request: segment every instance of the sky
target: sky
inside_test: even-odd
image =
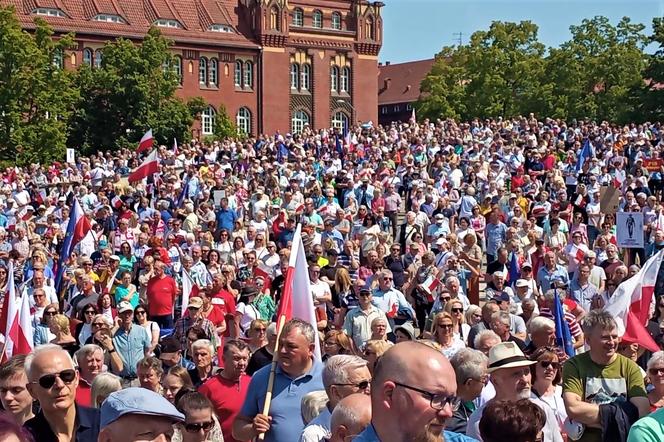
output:
[[[547,46],[557,46],[571,38],[570,25],[579,25],[583,19],[600,15],[608,17],[615,26],[623,16],[631,17],[632,22],[646,24],[646,33],[650,35],[652,18],[664,15],[664,0],[518,0],[502,1],[480,0],[382,0],[385,4],[382,12],[383,22],[383,44],[379,57],[379,61],[395,63],[432,58],[444,46],[457,44],[461,32],[463,44],[467,43],[471,33],[480,30],[488,30],[492,21],[514,21],[530,20],[539,26],[539,40]]]

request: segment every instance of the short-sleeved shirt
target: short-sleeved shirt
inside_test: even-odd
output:
[[[237,442],[232,436],[232,429],[233,423],[241,408],[246,397],[251,379],[248,375],[242,375],[238,381],[232,381],[224,378],[219,374],[207,380],[199,389],[199,392],[208,398],[212,404],[214,408],[220,423],[225,442]]]
[[[618,400],[629,400],[635,397],[647,397],[643,377],[637,364],[631,360],[618,354],[614,360],[607,365],[600,365],[591,360],[590,353],[586,352],[569,359],[563,366],[563,393],[575,393],[586,402],[598,405],[609,403]],[[586,427],[580,442],[598,442],[602,440],[602,433],[600,429]]]
[[[76,427],[74,433],[74,440],[78,442],[97,442],[100,426],[100,413],[98,409],[83,407],[76,405]],[[41,412],[26,422],[24,426],[32,435],[36,441],[43,442],[58,442],[58,439],[51,428],[43,413]]]
[[[301,400],[308,392],[324,390],[322,379],[322,370],[323,366],[320,361],[314,361],[310,371],[294,380],[278,366],[275,372],[273,395],[269,414],[272,418],[271,426],[265,437],[265,442],[292,442],[298,440],[304,428],[304,424],[299,417],[301,413]],[[255,373],[248,388],[247,395],[239,415],[251,418],[262,412],[267,391],[268,380],[271,366],[266,366]]]
[[[632,425],[628,437],[627,442],[661,442],[664,438],[664,408],[660,408],[660,409],[641,419]]]
[[[113,344],[123,363],[123,370],[118,375],[122,377],[136,377],[136,365],[145,355],[145,350],[151,346],[151,338],[145,328],[134,323],[128,333],[122,327],[117,330],[113,338]]]
[[[150,317],[157,316],[173,315],[174,300],[177,295],[177,285],[174,279],[168,275],[161,278],[155,276],[149,280],[147,284],[146,293],[148,300],[148,308]]]

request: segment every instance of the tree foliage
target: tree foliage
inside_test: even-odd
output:
[[[633,102],[635,105],[635,113],[643,115],[647,119],[660,121],[664,119],[664,17],[653,18],[653,35],[649,38],[649,42],[657,44],[658,48],[650,58],[644,74],[645,82],[633,95]]]
[[[74,72],[63,69],[66,53],[73,43],[73,35],[66,35],[54,40],[52,31],[42,19],[35,20],[36,29],[30,33],[23,31],[13,8],[0,8],[0,160],[23,164],[31,162],[48,162],[56,158],[62,159],[64,155],[72,106],[78,99],[78,91],[74,84]]]
[[[517,23],[493,22],[488,31],[478,31],[471,36],[468,44],[456,47],[444,47],[436,58],[433,68],[421,84],[422,96],[417,106],[419,113],[431,118],[450,117],[471,118],[480,117],[513,116],[533,112],[543,116],[563,118],[591,118],[622,122],[634,117],[636,102],[633,98],[636,90],[641,89],[648,60],[644,50],[647,41],[643,25],[633,23],[626,16],[614,27],[606,17],[594,17],[569,28],[573,37],[558,48],[547,48],[537,39],[538,27],[529,21]],[[664,43],[664,33],[660,28],[660,41]]]

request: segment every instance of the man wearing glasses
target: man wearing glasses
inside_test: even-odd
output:
[[[371,375],[367,366],[367,361],[355,355],[334,355],[327,360],[322,374],[323,384],[329,400],[324,410],[306,426],[300,437],[300,442],[323,442],[331,437],[331,413],[340,401],[351,394],[358,393],[369,394],[370,389]]]
[[[377,361],[371,386],[372,419],[370,425],[352,441],[358,442],[403,441],[426,440],[431,441],[463,442],[472,440],[464,436],[444,430],[447,421],[459,407],[460,401],[456,396],[457,387],[454,370],[447,359],[439,351],[419,342],[410,341],[400,343],[391,348]]]
[[[362,287],[359,291],[358,299],[359,307],[350,309],[346,315],[344,320],[343,329],[348,336],[353,340],[357,348],[363,348],[365,343],[371,338],[371,324],[375,318],[381,318],[387,321],[386,315],[377,307],[372,304],[373,296],[370,288],[366,287]],[[388,326],[387,333],[392,332],[388,322]]]
[[[30,431],[35,440],[42,442],[56,442],[60,440],[71,440],[79,442],[90,442],[97,441],[99,430],[99,412],[90,408],[77,406],[74,401],[79,381],[79,377],[70,355],[58,345],[47,344],[37,348],[26,357],[25,365],[28,381],[27,388],[35,400],[39,401],[42,410],[36,416],[25,423],[25,427]]]

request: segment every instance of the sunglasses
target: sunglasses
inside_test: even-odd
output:
[[[560,365],[560,363],[559,362],[549,361],[539,361],[539,365],[543,368],[546,369],[550,367],[551,367],[555,370],[559,369]]]
[[[664,375],[664,368],[650,368],[648,371],[650,375],[654,376],[656,375],[660,375],[658,376]]]
[[[84,312],[86,314],[95,314],[95,311],[93,310],[89,310]]]
[[[350,386],[355,387],[361,390],[365,390],[369,387],[370,383],[370,381],[368,380],[364,380],[356,384],[352,383],[345,383],[333,384],[331,385],[344,386]]]
[[[142,311],[136,310],[134,313],[137,315],[141,315],[146,314],[146,311]]]
[[[49,311],[44,312],[44,315],[47,316],[53,316],[57,315],[57,312]]]
[[[450,301],[451,297],[443,297],[439,298],[441,300],[439,301],[446,302]]]
[[[463,313],[463,308],[453,308],[452,307],[451,312],[456,313]]]
[[[453,327],[453,325],[451,324],[439,324],[438,327],[442,329],[452,329]]]
[[[200,431],[201,429],[206,432],[210,430],[214,427],[214,421],[210,421],[206,422],[200,423],[195,423],[185,424],[184,427],[187,432],[191,433],[195,433]]]
[[[59,378],[66,384],[72,383],[76,376],[76,371],[73,369],[67,369],[58,373],[43,375],[45,376],[41,376],[37,382],[42,388],[46,389],[50,389],[55,383],[57,378]]]

